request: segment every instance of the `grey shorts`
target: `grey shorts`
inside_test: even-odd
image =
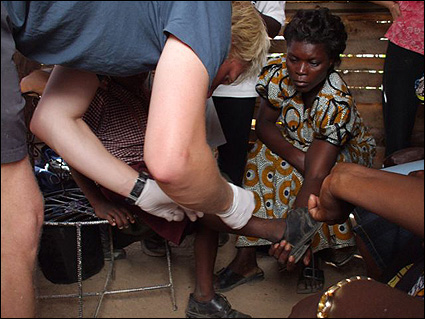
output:
[[[15,43],[10,30],[7,20],[7,11],[1,3],[1,163],[4,164],[14,162],[21,160],[27,155],[26,132],[27,130],[25,124],[24,113],[25,101],[21,95],[19,80],[15,64],[12,59],[15,49]]]

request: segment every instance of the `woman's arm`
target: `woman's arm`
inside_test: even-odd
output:
[[[289,143],[282,135],[280,129],[275,125],[281,111],[270,106],[268,101],[262,98],[256,124],[256,133],[258,137],[270,150],[284,159],[298,170],[302,174],[304,174],[305,164],[305,154],[303,151],[299,150]]]
[[[400,9],[399,4],[396,2],[398,1],[369,1],[377,5],[383,6],[389,10],[392,16],[394,21],[402,15]]]
[[[331,171],[336,162],[340,149],[339,147],[333,145],[327,141],[315,139],[312,143],[307,152],[305,158],[305,166],[304,181],[296,199],[294,206],[297,207],[306,207],[308,203],[309,194],[319,194],[322,182]]]

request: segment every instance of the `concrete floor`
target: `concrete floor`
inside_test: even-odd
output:
[[[172,269],[177,305],[178,309],[173,312],[172,307],[170,289],[165,289],[125,294],[109,295],[105,297],[98,317],[109,318],[184,318],[188,297],[194,287],[194,260],[191,248],[172,247]],[[289,316],[292,306],[307,295],[296,295],[297,273],[283,273],[278,271],[277,262],[270,256],[259,256],[259,266],[265,271],[265,280],[258,282],[242,285],[225,294],[233,308],[248,314],[255,318],[283,318]],[[135,243],[127,247],[127,259],[115,261],[116,276],[111,285],[111,289],[124,289],[168,283],[168,276],[166,258],[150,257],[141,252],[139,243]],[[69,299],[50,299],[38,301],[38,318],[78,318],[78,303],[76,298]],[[322,265],[326,277],[325,288],[344,278],[356,275],[365,275],[363,261],[358,258],[354,258],[340,270],[328,265]],[[37,270],[36,283],[39,295],[77,293],[77,284],[63,285],[53,284],[45,279],[41,271]],[[228,243],[219,249],[216,267],[216,271],[230,263],[235,253],[233,236]],[[84,292],[100,291],[104,284],[108,267],[104,266],[101,272],[83,282],[83,288]],[[84,302],[84,317],[93,317],[96,308],[98,297],[85,297]]]

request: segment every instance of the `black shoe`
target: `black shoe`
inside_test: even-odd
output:
[[[230,304],[224,296],[216,293],[214,297],[211,301],[207,302],[199,302],[195,300],[193,294],[190,294],[188,305],[186,311],[186,317],[189,318],[253,318],[250,316],[242,313],[232,309]]]

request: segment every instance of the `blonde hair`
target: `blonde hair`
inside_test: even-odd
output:
[[[232,43],[229,55],[229,58],[237,59],[246,62],[250,65],[247,69],[237,80],[237,83],[249,77],[258,76],[261,69],[265,64],[270,46],[270,42],[265,25],[262,18],[250,1],[232,1],[232,26],[231,30],[232,34]]]

